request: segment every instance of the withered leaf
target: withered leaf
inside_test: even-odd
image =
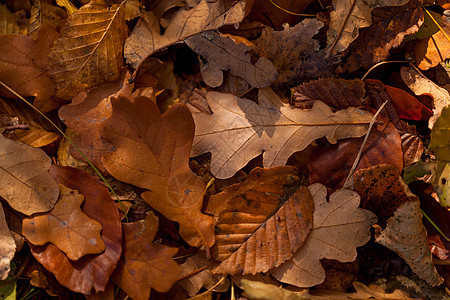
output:
[[[378,7],[389,6],[398,6],[405,5],[409,0],[356,0],[351,2],[344,0],[333,0],[333,10],[330,15],[330,23],[328,32],[327,32],[329,51],[334,54],[345,50],[358,36],[359,29],[370,26],[372,22],[371,15],[372,10]]]
[[[20,22],[23,20],[17,20],[16,15],[9,11],[6,5],[2,4],[0,4],[0,34],[11,34],[9,33],[26,34],[27,32],[28,22],[26,23]]]
[[[123,224],[124,236],[125,242],[123,258],[118,265],[116,270],[113,275],[112,279],[116,283],[133,299],[138,300],[145,300],[149,299],[151,288],[161,292],[167,292],[178,278],[180,266],[171,258],[177,253],[178,249],[155,243],[152,243],[158,229],[158,219],[151,211],[145,219],[137,222]]]
[[[431,137],[430,141],[429,148],[432,149],[437,159],[444,161],[450,161],[450,105],[442,109],[441,115],[436,121],[431,132]]]
[[[57,6],[52,5],[44,0],[35,0],[31,8],[31,12],[30,23],[28,29],[28,35],[32,37],[36,37],[37,29],[44,25],[47,25],[60,33],[61,28],[65,23],[67,18],[67,14],[64,9]]]
[[[376,216],[369,211],[358,208],[359,204],[360,198],[356,192],[349,190],[339,190],[330,195],[328,201],[326,187],[320,184],[314,184],[308,187],[313,197],[314,201],[313,228],[310,233],[304,244],[291,260],[286,262],[271,272],[274,277],[280,281],[301,287],[307,287],[319,284],[325,279],[325,272],[319,260],[322,258],[335,259],[342,262],[349,262],[355,260],[357,255],[356,251],[356,247],[363,245],[370,239],[370,226],[376,222]]]
[[[185,8],[178,11],[162,36],[159,21],[155,16],[153,12],[149,12],[140,18],[129,38],[125,42],[124,54],[127,61],[135,70],[145,59],[154,53],[175,43],[180,42],[192,35],[208,30],[213,30],[225,25],[238,24],[244,17],[244,10],[247,0],[241,0],[237,1],[229,0],[220,0],[212,2],[202,0],[191,9]]]
[[[299,179],[294,174],[298,171],[292,166],[281,166],[267,169],[256,168],[251,171],[247,180],[241,183],[230,186],[221,193],[213,196],[210,200],[211,204],[225,202],[225,206],[220,211],[217,225],[216,244],[218,254],[216,259],[223,262],[212,271],[218,273],[235,274],[239,273],[248,274],[254,274],[267,271],[278,266],[292,257],[297,250],[302,246],[312,227],[313,200],[307,188],[302,186],[286,200],[298,184]]]
[[[59,192],[57,184],[55,182],[47,172],[51,165],[51,159],[40,149],[34,148],[19,142],[10,140],[0,135],[0,183],[0,196],[4,198],[12,208],[26,215],[30,215],[35,213],[48,211],[52,209],[57,201]]]
[[[93,288],[96,292],[103,291],[107,285],[110,276],[114,270],[118,261],[119,261],[122,249],[122,228],[117,207],[112,199],[107,189],[100,181],[84,172],[77,169],[67,167],[53,166],[51,169],[51,173],[58,182],[72,189],[77,190],[86,197],[83,206],[83,212],[91,218],[99,222],[102,226],[102,231],[101,235],[105,245],[105,250],[102,254],[84,256],[77,261],[72,261],[68,259],[66,255],[55,246],[51,244],[44,246],[36,246],[30,245],[33,256],[49,271],[54,274],[58,282],[71,290],[79,293],[90,294]]]
[[[263,163],[264,167],[276,166],[285,164],[290,155],[305,148],[314,140],[321,137],[326,137],[330,143],[335,143],[339,139],[362,136],[366,133],[368,125],[372,117],[370,113],[354,108],[350,108],[333,113],[330,107],[317,100],[311,110],[299,110],[281,102],[276,94],[269,88],[259,89],[259,105],[251,101],[239,98],[233,95],[214,92],[207,92],[207,99],[213,114],[202,113],[190,106],[196,126],[193,148],[190,156],[194,156],[208,152],[212,152],[211,173],[218,178],[228,178],[232,176],[252,159],[263,152]]]
[[[102,228],[101,224],[90,218],[82,212],[80,207],[84,199],[83,195],[60,184],[59,186],[60,194],[58,201],[49,213],[23,219],[22,234],[33,244],[37,246],[41,246],[47,243],[52,243],[65,253],[70,260],[75,261],[87,254],[95,254],[100,253],[105,250],[105,245],[100,236],[100,232]]]
[[[49,56],[49,76],[55,85],[56,95],[64,99],[69,99],[85,88],[91,87],[107,81],[113,81],[118,79],[123,63],[122,53],[123,45],[126,35],[126,25],[123,13],[124,1],[119,5],[108,6],[103,0],[94,0],[79,9],[68,18],[66,26],[61,30],[61,35],[55,43]]]
[[[178,104],[173,105],[165,114],[161,115],[154,99],[134,94],[123,94],[110,100],[113,110],[112,117],[104,122],[104,127],[101,131],[101,135],[115,146],[117,151],[104,155],[102,160],[104,166],[112,176],[120,180],[149,190],[142,194],[143,199],[167,218],[180,224],[179,235],[191,245],[198,247],[202,246],[211,247],[214,243],[213,218],[201,213],[205,182],[189,169],[189,152],[191,148],[194,131],[194,124],[189,111],[186,106]]]
[[[249,41],[244,38],[230,35],[222,35],[213,31],[209,31],[204,33],[195,35],[185,40],[186,44],[203,58],[200,62],[200,71],[206,84],[212,87],[217,87],[221,85],[223,81],[223,71],[228,70],[234,75],[243,78],[252,86],[258,88],[270,85],[276,78],[278,74],[276,69],[269,59],[261,57],[253,64],[251,61],[251,57],[249,52],[253,46]]]
[[[2,206],[0,202],[0,246],[1,244],[0,251],[0,281],[7,279],[8,275],[10,271],[10,264],[15,254],[16,249],[16,245],[13,237],[6,222],[5,214]]]

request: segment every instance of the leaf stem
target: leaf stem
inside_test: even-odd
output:
[[[361,79],[362,80],[364,80],[372,70],[379,66],[383,64],[390,63],[408,63],[408,61],[383,61],[381,62],[380,62],[372,66],[364,75]]]
[[[446,38],[448,42],[450,42],[450,38],[440,25],[431,14],[424,6],[423,9],[428,15],[429,15],[432,20],[437,26],[444,35]]]
[[[450,238],[446,236],[442,230],[436,225],[438,224],[435,224],[427,214],[421,209],[421,211],[423,215],[430,223],[438,232],[439,234],[448,241],[450,241]]]
[[[317,16],[313,14],[309,14],[295,13],[290,11],[280,6],[271,0],[269,0],[272,5],[273,5],[277,8],[289,14],[297,16],[310,17],[315,17]]]

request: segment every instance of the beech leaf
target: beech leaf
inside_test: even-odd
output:
[[[1,244],[0,251],[0,281],[6,280],[10,271],[10,267],[11,261],[15,254],[16,248],[16,244],[12,235],[6,222],[5,215],[2,205],[0,203],[0,246]]]
[[[335,259],[341,262],[349,262],[355,260],[357,255],[356,248],[364,244],[369,241],[371,235],[369,229],[376,221],[376,216],[368,210],[358,208],[360,200],[360,198],[356,192],[344,189],[336,191],[327,198],[327,191],[326,187],[320,184],[313,184],[308,187],[313,197],[314,201],[313,228],[310,233],[304,244],[293,258],[272,271],[271,274],[279,281],[301,287],[307,287],[316,285],[322,283],[325,278],[325,272],[320,262],[321,258]]]
[[[101,135],[115,146],[117,151],[104,155],[102,160],[104,166],[112,176],[120,180],[150,190],[142,194],[143,199],[167,218],[180,224],[179,235],[192,246],[198,247],[202,246],[211,247],[214,243],[213,218],[201,213],[202,204],[205,185],[203,179],[195,175],[189,168],[189,152],[191,148],[194,131],[194,124],[189,111],[186,106],[178,104],[173,105],[166,113],[161,116],[153,95],[152,98],[125,93],[116,98],[112,98],[111,103],[113,110],[112,117],[104,122],[104,127],[101,131]]]
[[[51,159],[40,149],[34,148],[19,142],[12,141],[0,135],[0,183],[0,196],[4,198],[12,208],[26,215],[30,215],[35,213],[48,211],[52,209],[57,201],[59,192],[57,184],[55,182],[47,172],[51,165]]]
[[[75,261],[87,254],[95,254],[100,253],[105,250],[105,245],[100,235],[102,227],[100,223],[90,218],[82,212],[80,207],[85,197],[77,192],[79,191],[72,190],[62,185],[59,185],[60,193],[59,200],[51,211],[46,214],[23,219],[22,234],[33,244],[37,246],[43,245],[49,242],[56,246],[65,253],[70,260]]]
[[[118,79],[123,63],[122,53],[123,45],[126,35],[126,25],[123,12],[125,0],[119,5],[108,6],[103,0],[95,0],[80,8],[69,17],[66,25],[61,31],[61,35],[55,43],[49,56],[49,75],[56,87],[56,95],[64,99],[69,99],[85,88],[94,86],[104,82]]]
[[[212,87],[217,87],[221,85],[223,81],[223,70],[229,70],[234,75],[243,78],[252,86],[258,88],[264,87],[270,85],[276,78],[278,74],[277,70],[270,60],[264,57],[259,58],[254,65],[251,61],[251,57],[249,52],[254,46],[247,40],[241,37],[236,37],[229,35],[221,35],[215,32],[209,31],[204,33],[196,35],[185,40],[186,44],[203,58],[200,62],[200,71],[206,84]]]
[[[180,266],[171,258],[177,253],[178,249],[152,242],[158,229],[158,219],[151,211],[145,219],[137,222],[123,224],[124,236],[125,242],[123,258],[118,265],[116,270],[112,277],[114,282],[118,284],[133,300],[147,300],[150,296],[150,292],[152,288],[160,292],[167,292],[178,278]]]
[[[211,170],[212,174],[219,178],[229,178],[246,165],[250,160],[263,152],[263,163],[264,167],[284,165],[291,154],[304,149],[314,140],[325,136],[331,144],[340,139],[365,135],[372,116],[370,113],[354,108],[350,108],[333,113],[330,107],[319,101],[315,102],[311,110],[301,110],[282,103],[276,94],[269,88],[259,89],[259,105],[251,101],[239,98],[233,95],[215,92],[208,92],[206,97],[213,114],[202,113],[190,106],[196,127],[193,147],[191,153],[191,157],[208,152],[212,153]]]

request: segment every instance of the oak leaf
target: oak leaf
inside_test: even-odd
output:
[[[229,178],[246,165],[250,160],[263,152],[263,163],[264,167],[276,166],[285,164],[290,155],[305,148],[314,140],[325,136],[329,142],[334,143],[339,139],[362,136],[366,133],[368,124],[373,116],[369,113],[355,108],[351,108],[333,113],[329,107],[322,102],[316,101],[311,110],[302,110],[294,108],[287,104],[282,103],[276,94],[269,88],[259,89],[259,105],[251,101],[239,98],[233,95],[214,92],[207,93],[207,100],[214,114],[208,114],[197,111],[194,107],[190,106],[196,127],[193,147],[191,153],[191,157],[208,152],[212,153],[211,170],[212,174],[219,178]]]
[[[254,274],[267,271],[278,266],[292,257],[295,252],[302,246],[312,227],[313,200],[307,188],[302,186],[286,200],[298,180],[292,173],[297,171],[294,167],[286,166],[281,166],[268,169],[255,168],[250,172],[249,177],[245,182],[231,186],[213,199],[217,201],[226,201],[226,207],[220,212],[217,225],[216,244],[218,251],[216,259],[222,261],[220,265],[213,270],[214,273],[239,274]],[[234,192],[233,197],[228,196]]]
[[[189,152],[191,148],[194,131],[194,124],[189,111],[186,106],[178,104],[173,105],[165,114],[161,115],[157,106],[153,94],[151,98],[127,93],[111,99],[111,103],[113,110],[112,117],[104,122],[104,127],[101,131],[101,136],[114,145],[117,151],[103,155],[102,163],[111,175],[120,180],[150,190],[142,194],[143,199],[167,218],[180,224],[179,235],[192,246],[198,247],[202,246],[211,247],[214,243],[213,218],[201,213],[202,203],[205,184],[203,180],[195,175],[189,168]]]
[[[138,68],[150,55],[171,45],[182,41],[187,38],[198,33],[208,30],[213,30],[225,25],[238,24],[244,17],[244,11],[247,0],[234,1],[230,0],[220,0],[212,2],[201,0],[191,9],[185,8],[178,11],[165,30],[163,35],[161,35],[160,22],[155,16],[153,12],[149,12],[140,18],[133,30],[129,38],[125,41],[124,54],[127,61],[134,69]]]
[[[123,45],[126,35],[126,25],[123,12],[125,0],[119,5],[108,6],[103,0],[95,0],[80,8],[68,18],[66,26],[61,31],[61,35],[55,43],[49,56],[49,76],[55,85],[56,95],[64,99],[70,99],[83,89],[97,85],[107,81],[113,81],[119,78],[123,63],[122,53]]]
[[[14,141],[8,139],[0,135],[0,196],[4,198],[12,208],[26,215],[30,215],[35,213],[48,211],[52,209],[57,201],[59,192],[57,184],[55,182],[47,172],[51,165],[51,160],[42,150]]]
[[[41,246],[47,243],[52,243],[65,253],[70,260],[75,261],[87,254],[98,254],[105,250],[105,245],[100,235],[102,228],[101,224],[90,218],[82,212],[80,207],[84,199],[83,195],[62,185],[59,185],[60,193],[59,199],[52,210],[44,215],[40,215],[23,219],[22,234],[34,245]]]
[[[308,187],[314,200],[313,227],[308,236],[304,244],[291,260],[286,262],[271,272],[274,277],[280,281],[301,287],[309,287],[323,282],[325,278],[325,272],[320,262],[321,258],[335,259],[342,262],[349,262],[355,260],[357,255],[356,248],[368,242],[370,238],[370,226],[376,222],[376,216],[369,211],[358,208],[359,204],[360,198],[356,192],[344,189],[336,191],[327,198],[327,191],[326,187],[320,184],[313,184]]]
[[[15,254],[16,248],[16,244],[12,235],[6,222],[5,215],[2,205],[0,203],[0,246],[1,244],[0,251],[0,281],[7,279],[10,269],[11,260],[12,260]]]
[[[406,4],[408,0],[357,0],[353,1],[339,0],[333,0],[333,10],[330,15],[330,22],[329,29],[327,33],[329,51],[334,54],[345,50],[358,36],[359,29],[370,26],[372,22],[371,15],[372,10],[378,7],[389,6],[400,6]]]
[[[100,181],[84,172],[73,168],[57,166],[53,166],[50,171],[52,175],[58,182],[72,189],[77,190],[86,197],[83,206],[83,212],[91,218],[99,222],[102,226],[102,231],[101,235],[105,245],[105,252],[95,255],[87,255],[76,261],[69,260],[66,255],[55,246],[51,244],[43,246],[38,246],[30,245],[31,251],[34,257],[50,272],[54,274],[59,283],[73,291],[85,294],[90,294],[93,288],[96,292],[104,290],[120,258],[122,250],[122,228],[117,207],[112,199],[107,189]]]
[[[151,288],[159,292],[167,292],[178,278],[180,266],[171,258],[177,253],[178,249],[155,243],[152,242],[158,229],[158,219],[151,211],[144,220],[132,223],[123,223],[125,245],[124,246],[123,260],[120,261],[112,278],[132,299],[139,300],[144,300],[149,299]]]

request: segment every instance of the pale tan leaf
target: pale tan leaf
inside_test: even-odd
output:
[[[243,78],[252,86],[258,88],[264,87],[270,85],[276,78],[278,73],[275,67],[267,58],[263,57],[259,58],[255,64],[251,62],[250,50],[254,47],[249,41],[244,38],[230,35],[222,35],[216,32],[208,31],[208,32],[196,35],[185,40],[186,44],[203,58],[200,62],[200,71],[206,84],[212,87],[217,87],[221,85],[223,81],[223,71],[228,70],[234,75]]]
[[[105,245],[100,235],[102,228],[101,224],[83,213],[80,207],[84,200],[84,196],[76,191],[59,184],[60,194],[58,201],[49,213],[23,219],[22,233],[34,246],[42,246],[49,242],[53,244],[66,254],[71,261],[76,261],[86,254],[98,254],[105,250]]]
[[[1,244],[0,251],[0,281],[7,278],[10,271],[10,264],[15,254],[16,246],[13,236],[12,236],[5,218],[5,214],[2,206],[0,202],[0,246]]]
[[[0,34],[8,34],[10,33],[25,34],[27,33],[28,21],[28,19],[26,23],[23,23],[23,20],[18,20],[15,14],[9,11],[6,5],[2,4],[0,4]]]
[[[330,143],[335,143],[339,139],[363,136],[366,132],[373,114],[354,108],[350,108],[333,113],[330,107],[317,100],[311,110],[303,110],[295,108],[281,102],[276,94],[269,88],[259,89],[259,105],[251,101],[239,98],[233,95],[214,92],[207,93],[207,99],[213,114],[202,113],[190,106],[196,127],[191,157],[208,152],[212,153],[211,171],[217,178],[229,178],[242,168],[253,158],[263,153],[263,163],[264,167],[284,165],[291,154],[297,151],[301,151],[317,138],[326,137]]]
[[[410,0],[354,0],[350,1],[346,0],[333,0],[333,10],[330,15],[330,24],[327,34],[329,50],[333,54],[338,53],[346,49],[358,36],[359,29],[370,26],[372,22],[371,13],[372,10],[378,7],[391,6],[400,6],[406,4]]]
[[[311,299],[308,290],[304,290],[300,292],[296,292],[285,289],[280,286],[277,286],[260,282],[243,279],[242,282],[242,288],[244,292],[244,296],[248,299],[263,300],[279,299],[288,300],[292,300]]]
[[[160,22],[155,16],[153,12],[149,12],[140,18],[129,38],[125,42],[124,54],[127,61],[133,68],[137,68],[148,56],[173,44],[180,42],[193,35],[208,30],[213,30],[225,25],[238,24],[244,17],[244,9],[248,0],[241,0],[237,1],[231,0],[225,0],[211,1],[201,0],[199,3],[190,9],[187,7],[178,11],[167,28],[165,30],[163,35],[161,35]]]
[[[427,94],[433,97],[434,103],[433,116],[429,119],[428,123],[428,127],[432,130],[434,124],[439,117],[443,108],[446,106],[450,105],[450,96],[449,92],[445,89],[439,86],[414,69],[410,68],[402,67],[400,71],[401,76],[406,85],[417,95],[422,95]]]
[[[308,187],[314,199],[314,206],[315,208],[313,216],[314,225],[303,247],[295,254],[293,258],[271,272],[274,277],[280,281],[286,283],[301,287],[307,287],[316,285],[322,283],[325,278],[325,272],[320,262],[321,258],[335,259],[342,262],[349,262],[355,260],[357,255],[356,248],[366,243],[370,238],[370,226],[376,222],[376,216],[368,210],[358,209],[360,198],[356,192],[349,190],[342,189],[335,192],[327,199],[327,191],[326,187],[320,184],[314,184]]]
[[[124,1],[119,5],[108,6],[103,0],[95,0],[82,7],[68,18],[66,26],[62,29],[60,37],[55,43],[49,56],[49,76],[56,86],[56,95],[64,99],[70,99],[83,89],[97,85],[107,81],[115,81],[119,76],[123,65],[122,50],[127,28],[123,13]]]
[[[24,214],[29,215],[39,212],[44,212],[52,209],[58,198],[59,191],[56,183],[47,172],[51,165],[51,160],[42,150],[17,142],[8,139],[0,135],[0,182],[2,182],[0,189],[0,196],[4,198],[12,208]]]

